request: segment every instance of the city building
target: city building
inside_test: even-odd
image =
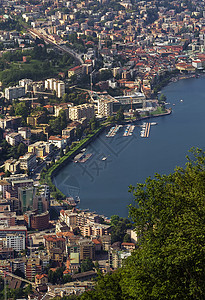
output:
[[[19,127],[18,129],[18,133],[22,136],[23,140],[24,138],[25,140],[30,138],[31,136],[31,131],[29,127]]]
[[[8,116],[3,117],[5,118],[0,118],[0,128],[5,129],[7,128],[16,129],[18,128],[21,122],[22,117]]]
[[[21,209],[23,213],[32,209],[33,209],[33,204],[34,192],[34,188],[33,186],[29,187],[30,186],[25,186],[23,187],[19,187],[18,190],[18,198],[21,204]]]
[[[49,142],[39,141],[35,142],[35,143],[28,146],[28,152],[31,153],[35,153],[37,157],[43,158],[45,156],[53,151],[53,144]]]
[[[22,138],[22,137],[20,133],[13,132],[11,133],[6,135],[6,141],[12,146],[17,146],[20,142],[21,144]]]
[[[67,139],[63,137],[59,136],[50,136],[48,141],[55,146],[59,148],[65,148],[67,144]]]
[[[46,250],[47,248],[48,253],[50,253],[50,250],[54,248],[58,248],[63,250],[64,252],[66,248],[65,245],[65,238],[61,237],[59,237],[56,235],[46,235],[45,237],[44,235],[45,244]]]
[[[69,118],[74,121],[76,120],[77,121],[83,118],[86,118],[88,120],[92,119],[95,115],[94,105],[92,104],[81,104],[83,105],[79,105],[72,107],[69,108]]]
[[[98,105],[98,115],[102,117],[108,117],[112,115],[113,113],[113,102],[112,100],[100,99],[99,98]]]
[[[48,283],[48,275],[44,274],[37,274],[35,277],[35,284],[38,285],[44,285]]]
[[[23,86],[17,86],[13,87],[10,87],[5,89],[5,98],[8,100],[16,99],[21,97],[25,95],[26,94],[25,89],[25,87]]]
[[[89,258],[93,260],[95,260],[95,248],[94,244],[91,240],[87,239],[81,239],[83,240],[79,240],[78,243],[80,251],[80,259],[81,261],[86,259]]]
[[[24,87],[25,87],[25,93],[29,92],[27,91],[32,91],[33,85],[33,80],[29,79],[23,79],[19,80],[19,86]]]
[[[56,96],[59,98],[61,98],[65,93],[65,83],[63,81],[55,79],[56,78],[53,78],[45,80],[45,89],[52,90],[50,91],[54,91],[56,92]]]
[[[20,172],[20,162],[18,160],[14,159],[8,159],[10,160],[6,160],[4,165],[5,171],[5,172],[8,171],[12,173],[13,174]]]
[[[80,66],[76,66],[68,70],[68,78],[70,78],[75,75],[78,77],[82,76],[84,73],[84,68],[81,64]]]
[[[48,228],[49,228],[49,221],[50,215],[48,211],[46,212],[41,213],[37,213],[32,211],[27,211],[26,213],[25,211],[24,217],[25,223],[28,228],[28,229],[37,230],[44,230]]]
[[[6,244],[7,248],[11,248],[15,250],[16,251],[20,251],[25,250],[26,246],[26,238],[24,234],[20,234],[17,233],[13,234],[7,234],[6,237]]]
[[[4,224],[4,226],[0,226],[0,238],[6,238],[7,235],[13,235],[18,234],[16,235],[24,236],[26,240],[27,236],[27,228],[24,226],[10,226],[6,227]]]
[[[26,170],[30,171],[35,168],[37,164],[36,159],[36,154],[34,153],[26,153],[25,155],[19,158],[20,164],[20,168]]]
[[[39,258],[30,257],[27,262],[25,266],[25,276],[27,279],[32,281],[34,279],[37,274],[41,274],[42,273],[42,269],[41,262]]]

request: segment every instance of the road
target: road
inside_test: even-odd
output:
[[[82,54],[79,54],[72,49],[66,46],[65,45],[61,46],[55,42],[48,36],[47,36],[41,32],[40,32],[36,29],[28,29],[29,33],[33,36],[35,36],[39,38],[44,39],[44,41],[48,43],[53,45],[55,47],[61,51],[69,54],[75,58],[81,65],[83,62],[82,57],[81,59]]]
[[[6,272],[2,270],[0,270],[0,272],[2,275],[5,274],[8,276],[12,277],[16,279],[20,280],[32,285],[34,287],[36,287],[36,284],[35,283],[23,278],[18,276],[6,271]]]

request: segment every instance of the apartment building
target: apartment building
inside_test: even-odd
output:
[[[16,99],[21,97],[25,95],[25,87],[23,86],[17,86],[13,87],[10,87],[5,89],[5,98],[8,100]]]
[[[21,121],[21,117],[15,117],[11,116],[7,117],[7,116],[3,118],[0,118],[0,128],[4,129],[9,128],[14,128],[12,129],[18,128],[19,124],[20,126]]]
[[[29,127],[19,127],[18,129],[18,133],[21,135],[23,139],[29,139],[31,136],[31,131]]]
[[[41,157],[42,158],[47,154],[51,153],[52,149],[53,151],[53,146],[50,142],[38,141],[39,142],[35,142],[35,143],[28,146],[28,152],[31,153],[35,153],[37,157]]]
[[[50,136],[48,141],[55,146],[59,148],[65,148],[67,144],[67,138],[66,138],[59,136]]]
[[[6,239],[6,244],[7,248],[11,248],[15,250],[16,251],[20,251],[25,250],[26,246],[26,240],[25,235],[16,233],[17,234],[7,234]]]
[[[113,113],[113,101],[109,100],[101,99],[98,102],[98,115],[102,116],[103,117],[108,117],[112,115]]]
[[[111,231],[111,226],[103,224],[93,223],[89,223],[80,227],[80,229],[82,236],[86,237],[87,236],[99,236],[108,235]]]
[[[63,81],[55,79],[56,78],[53,78],[45,80],[45,89],[52,90],[50,91],[54,91],[56,92],[56,96],[59,98],[61,98],[65,93],[65,83]]]
[[[13,132],[11,133],[6,135],[6,141],[12,146],[16,146],[22,141],[22,137],[20,133]]]
[[[63,250],[64,252],[66,248],[65,245],[65,238],[61,237],[59,237],[56,235],[47,235],[45,236],[44,237],[45,245],[48,252],[49,253],[51,249],[55,248],[59,248]]]
[[[10,160],[6,160],[4,165],[5,171],[5,172],[8,171],[12,173],[13,174],[18,173],[20,170],[20,162],[18,160],[14,159],[8,159]]]
[[[25,275],[28,280],[33,280],[35,278],[36,274],[38,274],[42,272],[42,268],[41,263],[39,258],[35,258],[31,257],[33,258],[29,258],[26,264],[25,269]]]
[[[25,170],[29,170],[30,171],[35,168],[37,164],[36,161],[36,154],[34,153],[26,153],[25,155],[19,158],[20,164],[20,168]]]
[[[86,118],[88,120],[92,119],[95,115],[94,105],[92,104],[81,104],[83,105],[79,105],[72,107],[69,108],[69,118],[74,121],[76,120],[77,121],[83,118]]]
[[[80,66],[77,66],[72,68],[68,70],[68,78],[69,78],[75,75],[78,77],[80,77],[83,73],[84,75],[84,68],[81,64]]]

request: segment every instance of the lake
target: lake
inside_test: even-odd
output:
[[[205,77],[181,80],[168,85],[162,91],[166,96],[171,108],[173,110],[171,115],[146,120],[146,122],[157,122],[158,124],[150,127],[150,134],[148,138],[144,138],[140,137],[140,125],[142,122],[137,123],[132,136],[123,137],[125,127],[119,130],[114,138],[106,138],[107,131],[103,132],[94,142],[87,147],[86,153],[92,153],[92,157],[84,163],[70,163],[64,167],[61,171],[54,179],[54,183],[64,194],[74,196],[79,195],[81,201],[79,207],[85,209],[89,209],[105,215],[109,217],[115,213],[123,217],[128,217],[128,206],[133,200],[133,196],[128,191],[130,185],[135,185],[140,182],[143,183],[148,176],[154,177],[154,173],[166,174],[173,172],[176,166],[184,166],[186,161],[185,157],[192,146],[198,147],[204,149],[205,143],[204,133],[205,125]],[[108,157],[103,162],[102,157]]]

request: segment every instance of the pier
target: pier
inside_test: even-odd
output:
[[[122,126],[123,125],[117,125],[113,127],[111,127],[111,128],[106,136],[107,137],[114,137],[118,131]]]
[[[150,133],[150,129],[151,123],[143,123],[141,132],[140,136],[141,134],[141,137],[147,137],[148,138]]]
[[[126,128],[124,133],[123,136],[131,136],[132,135],[135,128],[135,125],[128,125]]]

